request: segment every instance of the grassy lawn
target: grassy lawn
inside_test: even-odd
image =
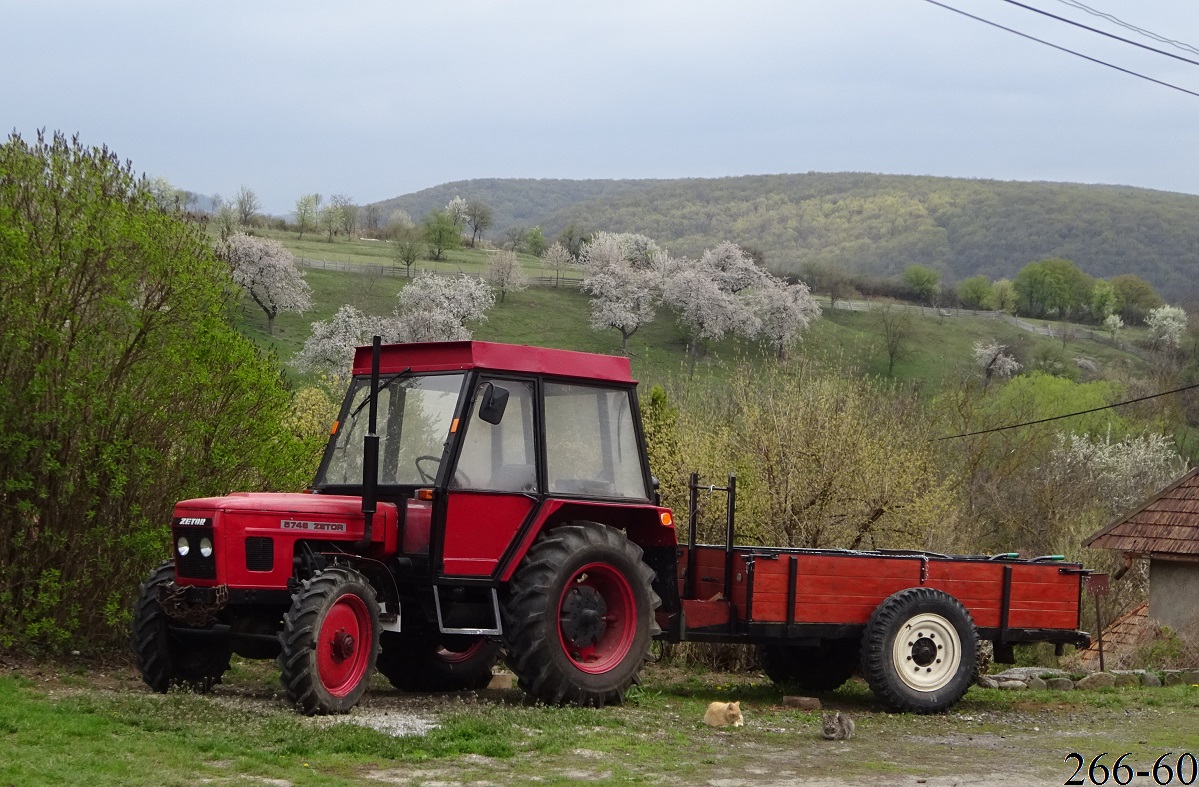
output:
[[[918,778],[944,783],[1062,784],[1073,771],[1062,759],[1075,750],[1089,761],[1101,752],[1133,754],[1125,761],[1143,770],[1164,753],[1199,752],[1199,687],[1055,692],[1009,692],[973,688],[952,712],[932,717],[885,713],[858,679],[821,698],[826,708],[847,711],[857,721],[855,738],[841,743],[821,739],[819,714],[783,707],[784,691],[755,675],[716,674],[654,665],[625,705],[598,710],[527,705],[517,690],[496,689],[453,695],[405,695],[379,682],[350,716],[306,719],[285,708],[276,693],[277,673],[265,663],[236,661],[225,683],[208,696],[150,693],[128,667],[33,667],[0,673],[0,784],[184,785],[197,783],[290,785],[471,783],[512,784],[624,783],[693,784],[732,779],[728,784],[822,784],[826,783],[911,784]],[[708,701],[740,699],[747,722],[742,729],[709,729],[700,723]],[[405,720],[437,725],[423,733],[397,737],[385,731]]]
[[[266,230],[255,230],[255,234],[280,241],[298,258],[370,266],[386,266],[401,265],[392,257],[392,245],[390,241],[358,238],[352,240],[339,237],[329,241],[319,234],[307,234],[302,241],[292,232]],[[442,261],[422,259],[413,264],[413,272],[423,269],[432,271],[481,275],[488,260],[487,252],[482,249],[464,247],[444,252]],[[554,270],[545,268],[538,257],[522,253],[517,255],[526,274],[531,277],[555,277]],[[576,269],[562,272],[562,278],[581,281],[581,272]]]
[[[1076,370],[1076,357],[1094,361],[1103,377],[1126,379],[1144,368],[1144,362],[1130,354],[1088,339],[1061,340],[1027,333],[1003,321],[974,316],[938,317],[930,311],[927,315],[912,313],[904,352],[893,369],[893,378],[937,388],[945,382],[975,372],[972,344],[999,340],[1029,364],[1051,363],[1068,370]],[[572,287],[532,286],[522,292],[510,292],[488,312],[486,321],[470,326],[477,339],[619,354],[621,336],[615,331],[593,331],[589,326],[589,296]],[[394,308],[396,294],[409,280],[376,272],[359,273],[335,270],[307,269],[305,276],[313,291],[313,308],[304,314],[281,313],[276,320],[274,337],[267,334],[265,316],[247,297],[240,306],[241,329],[262,347],[274,350],[285,365],[310,335],[312,322],[329,319],[344,303],[369,314],[389,314]],[[812,362],[846,368],[860,374],[887,376],[887,356],[877,313],[825,309],[820,319],[814,321],[791,356],[794,363]],[[629,350],[635,375],[645,383],[687,380],[686,338],[671,313],[661,308],[655,321],[639,329],[630,339]],[[706,346],[697,366],[696,380],[725,380],[743,361],[753,366],[774,360],[762,347],[733,337]],[[288,374],[300,382],[308,377],[288,365]]]

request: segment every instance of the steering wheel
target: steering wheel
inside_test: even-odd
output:
[[[417,471],[423,482],[431,484],[435,482],[437,469],[435,468],[432,473],[429,472],[421,466],[421,462],[428,461],[433,462],[440,466],[440,457],[429,455],[420,455],[414,460]]]
[[[424,482],[430,484],[435,483],[437,470],[435,468],[431,473],[420,466],[422,461],[428,461],[434,462],[440,465],[440,458],[432,455],[423,455],[417,457],[414,461],[419,475]],[[470,480],[466,474],[460,469],[455,472],[452,482],[452,487],[457,488],[469,488],[471,484]]]

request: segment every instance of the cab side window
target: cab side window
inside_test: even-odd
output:
[[[548,485],[550,493],[626,498],[649,499],[633,419],[630,390],[608,389],[591,386],[545,383],[545,419]]]
[[[491,424],[479,417],[479,409],[482,399],[477,390],[456,470],[450,481],[450,488],[502,492],[537,492],[537,483],[534,436],[534,393],[531,383],[519,381],[494,379],[481,381],[480,386],[490,383],[508,390],[509,398],[500,424]]]

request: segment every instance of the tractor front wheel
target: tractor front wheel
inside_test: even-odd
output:
[[[619,530],[599,523],[586,522],[557,527],[543,534],[531,548],[513,578],[504,610],[504,640],[508,663],[525,692],[549,705],[571,704],[596,707],[622,702],[627,689],[636,682],[643,664],[650,658],[649,643],[659,630],[653,613],[661,601],[651,587],[655,574],[642,560],[642,551]]]
[[[282,681],[288,700],[305,715],[345,714],[355,706],[364,692],[375,664],[380,642],[379,611],[374,590],[364,576],[352,569],[335,567],[322,571],[303,583],[294,596],[292,606],[283,618],[282,651],[278,658]]]
[[[492,677],[492,668],[499,657],[500,645],[484,637],[450,636],[443,638],[410,638],[390,632],[383,634],[382,649],[375,667],[395,688],[406,691],[456,691],[486,688]]]
[[[862,640],[861,661],[862,671],[874,694],[897,710],[924,714],[943,712],[958,702],[972,684],[975,672],[978,644],[977,632],[971,616],[959,601],[945,592],[925,587],[918,587],[896,592],[877,607],[867,624]]]
[[[230,667],[231,650],[227,642],[220,641],[198,647],[180,642],[174,634],[168,617],[162,610],[158,597],[158,588],[176,579],[173,561],[166,561],[155,568],[147,580],[142,584],[132,623],[132,644],[138,668],[145,683],[156,692],[166,693],[172,685],[183,686],[199,693],[207,693]]]

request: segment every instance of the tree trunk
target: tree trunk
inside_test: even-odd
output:
[[[277,312],[266,311],[268,322],[268,334],[273,336],[274,334],[273,326]]]

